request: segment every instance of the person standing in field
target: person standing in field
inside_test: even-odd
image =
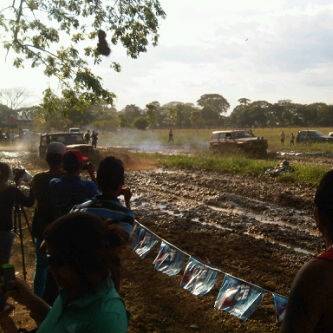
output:
[[[280,140],[282,145],[284,145],[285,141],[285,134],[283,130],[282,131],[280,135]]]
[[[88,143],[89,145],[91,137],[90,130],[88,129],[84,136],[84,139],[87,145]]]
[[[97,133],[94,129],[91,136],[92,146],[95,148],[97,148],[98,138],[98,131]]]
[[[168,143],[174,143],[174,137],[172,128],[169,129],[169,134]]]
[[[294,133],[291,133],[290,145],[293,146],[295,145],[295,138]]]
[[[280,333],[328,333],[333,331],[333,287],[332,283],[333,279],[333,171],[329,171],[323,177],[316,192],[314,203],[314,216],[317,227],[322,236],[326,249],[324,252],[314,257],[303,266],[297,274],[292,285],[285,316]]]

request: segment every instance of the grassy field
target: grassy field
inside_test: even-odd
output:
[[[101,133],[100,138],[101,144],[109,146],[119,146],[134,147],[138,149],[158,151],[167,148],[174,148],[206,150],[208,147],[208,143],[211,133],[215,129],[174,129],[174,143],[169,145],[168,142],[168,129],[154,130],[147,130],[143,131],[131,129],[121,129],[115,132],[107,132]],[[253,130],[255,135],[265,137],[268,141],[270,151],[287,151],[310,152],[333,152],[333,144],[324,143],[322,144],[298,144],[293,147],[289,145],[291,133],[295,134],[302,128],[259,128]],[[286,142],[283,147],[280,142],[280,134],[283,129],[286,135]],[[310,128],[318,130],[325,134],[333,130],[333,128]]]
[[[175,155],[171,156],[159,155],[155,155],[162,167],[192,170],[201,170],[253,176],[259,177],[264,176],[265,172],[267,169],[276,167],[279,161],[273,160],[264,160],[252,159],[242,156],[232,156],[204,154],[190,156],[186,155]],[[320,165],[313,163],[307,163],[293,162],[292,165],[294,171],[283,174],[277,177],[278,180],[283,182],[300,183],[304,183],[313,185],[317,185],[322,177],[330,168],[328,165]]]

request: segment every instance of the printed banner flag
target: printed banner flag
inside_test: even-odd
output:
[[[140,258],[145,258],[146,256],[153,248],[158,242],[158,240],[154,235],[144,228],[138,225],[135,230],[134,232],[133,247],[134,252],[138,254]]]
[[[217,278],[218,271],[211,268],[205,265],[193,258],[190,258],[185,270],[181,283],[181,287],[185,289],[190,291],[193,295],[199,296],[207,294],[214,286]]]
[[[282,322],[284,320],[286,309],[288,302],[288,298],[285,297],[274,293],[272,294],[276,312],[278,322]]]
[[[215,308],[225,311],[243,320],[247,320],[259,305],[261,303],[264,292],[260,287],[252,285],[231,276],[225,275],[223,283],[216,300],[215,304]]]
[[[153,263],[156,270],[164,273],[170,276],[176,275],[182,270],[184,259],[184,255],[175,248],[168,244],[162,241],[161,243],[159,252]]]

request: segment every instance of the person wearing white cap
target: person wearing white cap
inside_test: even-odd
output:
[[[46,259],[42,253],[40,253],[40,246],[43,240],[43,234],[45,229],[53,220],[51,202],[49,195],[49,184],[51,179],[61,177],[63,173],[62,170],[62,158],[66,150],[65,144],[58,142],[53,142],[48,145],[46,156],[46,160],[49,166],[49,171],[38,173],[33,177],[31,189],[32,195],[36,202],[36,206],[32,222],[32,233],[36,243],[36,269],[34,281],[34,291],[36,295],[42,297],[44,293],[47,275],[47,264]]]

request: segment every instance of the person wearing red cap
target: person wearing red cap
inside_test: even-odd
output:
[[[88,162],[88,158],[79,151],[75,150],[68,150],[63,156],[62,162],[64,174],[61,178],[55,178],[50,181],[50,196],[52,208],[53,221],[69,213],[73,206],[80,204],[93,198],[99,193],[95,180],[95,170],[92,164]],[[45,290],[43,297],[49,304],[53,303],[58,294],[58,289],[56,283],[49,272],[48,275]],[[80,177],[81,170],[85,168],[85,166],[90,176],[91,180],[85,180]]]
[[[63,166],[64,174],[62,177],[53,179],[50,182],[50,192],[53,208],[53,218],[55,219],[69,213],[73,206],[89,200],[99,193],[95,180],[95,171],[93,166],[88,162],[88,158],[79,151],[73,150],[69,150],[63,156]],[[90,176],[91,180],[85,180],[80,177],[80,173],[84,166],[87,166],[87,170]]]

